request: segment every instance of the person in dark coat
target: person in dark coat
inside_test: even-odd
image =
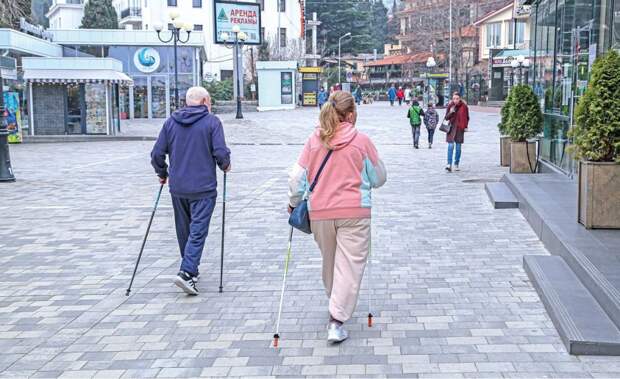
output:
[[[174,280],[175,284],[188,294],[197,295],[196,283],[199,276],[199,266],[217,196],[217,185],[216,166],[227,173],[231,169],[230,151],[226,145],[223,128],[219,119],[210,112],[210,97],[205,88],[193,87],[187,90],[186,100],[187,106],[174,112],[169,119],[165,122],[151,153],[151,163],[162,185],[169,181],[169,185],[174,213],[177,238],[182,258],[180,270]],[[165,162],[168,154],[169,165]]]
[[[447,133],[446,140],[448,144],[448,156],[446,170],[448,172],[452,172],[453,156],[454,155],[454,167],[455,171],[459,171],[459,166],[461,158],[461,146],[464,142],[464,134],[469,122],[469,112],[467,104],[462,100],[460,94],[454,91],[452,100],[448,105],[445,118],[450,121],[451,125],[450,133]],[[457,152],[454,154],[454,150]]]

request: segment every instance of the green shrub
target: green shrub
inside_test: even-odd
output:
[[[233,84],[232,80],[225,80],[221,81],[204,82],[203,85],[207,90],[211,96],[214,104],[218,101],[225,101],[233,99]]]
[[[510,109],[512,102],[512,91],[510,91],[501,110],[501,119],[499,125],[498,123],[498,128],[500,132],[501,135],[504,136],[508,134],[507,127],[507,126],[509,122],[510,113]]]
[[[508,121],[503,127],[512,140],[516,142],[523,142],[538,135],[542,131],[543,123],[543,118],[538,99],[530,86],[522,84],[513,87],[510,94],[511,98],[511,103],[508,109]]]
[[[587,90],[578,103],[575,113],[575,124],[568,134],[573,140],[572,150],[577,158],[591,161],[608,162],[620,162],[620,54],[612,49],[603,56],[597,58],[592,68],[591,77]]]

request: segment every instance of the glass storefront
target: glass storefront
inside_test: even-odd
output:
[[[132,46],[117,46],[83,45],[81,46],[63,46],[63,54],[67,56],[84,57],[108,57],[116,59],[122,62],[124,72],[134,80],[133,86],[121,88],[119,103],[121,119],[134,118],[166,118],[175,108],[174,50],[172,46],[152,46],[148,47]],[[189,87],[200,84],[200,70],[197,55],[199,48],[194,47],[180,46],[177,50],[177,64],[179,88],[179,100],[181,108],[185,103],[185,93]]]
[[[613,28],[613,5],[618,10],[618,5],[612,0],[540,0],[535,2],[531,19],[534,36],[532,45],[535,55],[531,69],[534,91],[539,96],[545,116],[543,138],[541,142],[541,157],[567,173],[572,173],[576,171],[574,160],[569,156],[566,149],[570,143],[567,134],[571,124],[575,105],[587,87],[590,70],[596,56],[614,45],[618,46],[617,33]]]

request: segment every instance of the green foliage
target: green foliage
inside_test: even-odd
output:
[[[227,101],[233,99],[233,84],[232,80],[225,80],[221,81],[204,82],[203,85],[207,90],[211,96],[211,97],[215,104],[218,101]]]
[[[84,14],[80,28],[87,29],[118,29],[118,17],[115,9],[112,5],[111,0],[89,0],[84,7]]]
[[[502,122],[504,129],[514,142],[523,142],[538,135],[542,131],[543,121],[543,116],[539,104],[538,99],[531,87],[522,84],[513,87],[510,94],[511,98],[511,103],[507,111],[508,119],[506,123]]]
[[[49,27],[49,19],[44,15],[48,12],[52,2],[52,0],[32,0],[31,10],[31,14],[32,20],[35,24],[39,24],[45,27]]]
[[[258,60],[261,61],[269,61],[270,59],[270,45],[269,41],[266,37],[258,47]]]
[[[614,50],[610,50],[603,56],[597,58],[592,68],[591,77],[587,90],[578,103],[575,113],[575,124],[568,134],[573,140],[572,150],[578,158],[591,161],[606,162],[620,162],[620,54]]]
[[[512,90],[510,91],[501,110],[501,119],[499,125],[498,123],[498,128],[502,136],[507,135],[508,133],[507,127],[509,123],[510,112],[510,108],[513,102]]]
[[[341,48],[342,54],[350,53],[355,54],[372,52],[374,48],[381,52],[387,37],[387,10],[381,0],[345,0],[341,1],[327,0],[315,0],[307,3],[306,14],[310,15],[316,11],[318,19],[322,23],[319,27],[319,40],[323,48],[323,55],[337,55],[339,38],[351,31],[351,38],[342,39]]]

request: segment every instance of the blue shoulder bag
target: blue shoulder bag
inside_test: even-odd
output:
[[[312,234],[310,223],[308,204],[308,198],[310,194],[314,189],[317,184],[319,177],[323,170],[326,164],[333,152],[333,150],[329,150],[327,154],[323,160],[315,178],[310,187],[304,199],[293,210],[290,215],[289,220],[289,225],[307,234]]]

